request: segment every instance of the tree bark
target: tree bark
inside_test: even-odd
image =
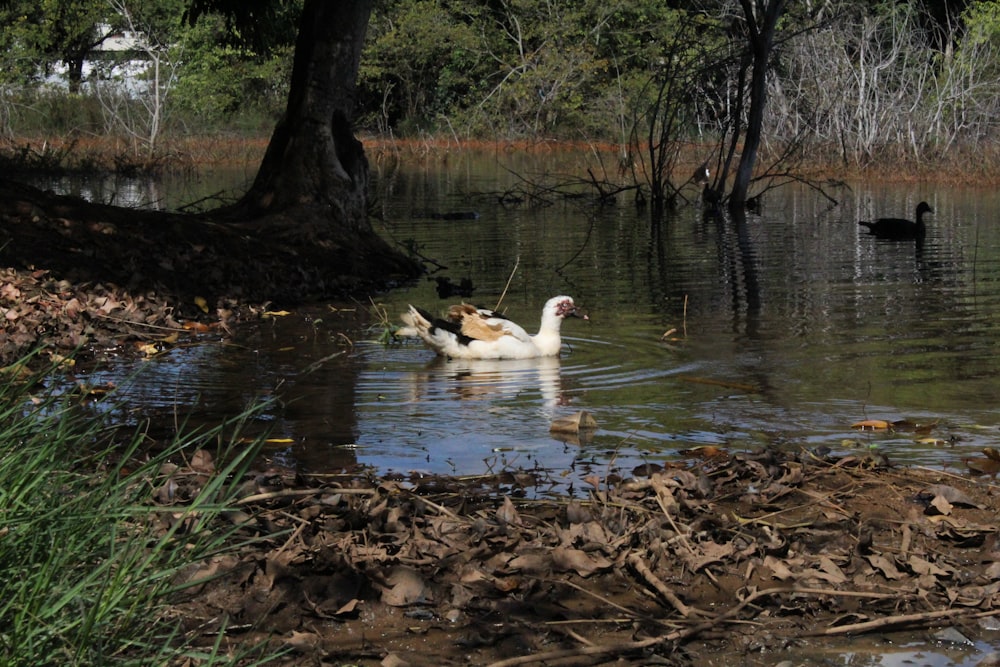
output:
[[[255,234],[270,237],[275,242],[298,246],[311,245],[326,249],[330,263],[346,277],[387,283],[418,276],[422,269],[418,263],[389,245],[373,231],[368,218],[369,167],[362,143],[352,134],[356,99],[356,79],[373,0],[305,0],[297,38],[287,108],[275,129],[253,184],[238,203],[208,215],[250,226]]]
[[[243,215],[257,216],[290,208],[317,207],[328,212],[331,223],[358,229],[368,229],[367,210],[368,164],[361,143],[354,137],[352,127],[355,103],[355,83],[368,20],[372,7],[372,0],[337,1],[305,0],[297,43],[286,112],[275,128],[253,185],[236,208]]]
[[[731,209],[742,209],[746,203],[749,184],[751,180],[761,139],[766,99],[766,81],[777,23],[783,12],[787,0],[739,0],[747,21],[750,48],[753,62],[750,89],[750,104],[743,150],[735,175],[729,203]]]

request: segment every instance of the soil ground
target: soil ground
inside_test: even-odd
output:
[[[949,627],[972,639],[981,636],[984,620],[1000,614],[1000,553],[997,546],[997,487],[984,481],[924,470],[894,470],[864,458],[831,458],[804,452],[699,450],[666,469],[642,469],[631,480],[594,479],[580,498],[530,499],[538,473],[476,478],[365,479],[352,476],[305,477],[277,469],[263,471],[247,486],[241,512],[231,517],[255,545],[186,574],[192,578],[217,575],[174,609],[187,631],[211,645],[221,633],[229,643],[263,642],[290,650],[285,665],[605,665],[776,664],[779,655],[801,644],[886,631]],[[194,480],[213,471],[174,471],[174,479]]]

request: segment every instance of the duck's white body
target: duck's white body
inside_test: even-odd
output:
[[[411,305],[402,318],[407,325],[405,334],[418,336],[439,355],[459,359],[522,359],[557,356],[561,349],[560,328],[563,318],[573,316],[587,318],[578,311],[571,297],[559,296],[548,300],[543,309],[538,334],[530,335],[520,326],[501,315],[489,310],[476,308],[465,304],[451,308],[447,319],[436,318],[426,311]]]

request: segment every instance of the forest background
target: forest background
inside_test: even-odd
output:
[[[357,131],[384,137],[456,141],[556,140],[610,144],[620,148],[623,160],[668,126],[673,139],[720,146],[742,114],[749,62],[744,9],[736,0],[678,2],[574,0],[378,0],[369,25],[358,85]],[[15,0],[0,11],[6,29],[0,34],[0,130],[6,155],[20,167],[97,166],[91,142],[113,143],[111,162],[120,170],[148,169],[187,160],[198,163],[222,157],[196,153],[194,146],[226,153],[254,138],[259,152],[285,105],[300,2],[272,3],[258,19],[266,28],[250,43],[238,39],[222,15],[185,22],[185,0]],[[951,174],[985,180],[1000,174],[1000,2],[928,0],[913,2],[790,1],[777,27],[768,79],[762,163],[797,161],[825,170]]]

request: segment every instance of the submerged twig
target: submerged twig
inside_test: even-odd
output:
[[[519,265],[520,258],[519,255],[516,259],[515,264],[510,274],[503,290],[498,300],[494,310],[498,310],[511,284]]]

